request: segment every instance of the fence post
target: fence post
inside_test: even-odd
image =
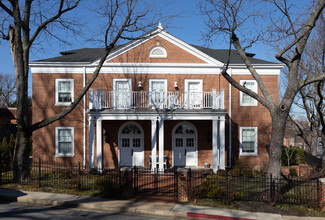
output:
[[[137,172],[137,168],[138,167],[134,166],[133,173],[133,192],[135,197],[137,194],[137,189],[138,191],[137,186],[137,179],[136,181],[137,177],[136,179]]]
[[[158,170],[159,169],[155,168],[154,175],[154,194],[157,194],[158,190]]]
[[[0,186],[2,183],[2,157],[0,153]]]
[[[318,182],[318,190],[319,202],[319,206],[321,210],[324,210],[325,202],[325,178],[320,178]]]
[[[174,169],[174,191],[176,199],[177,202],[178,199],[178,174],[177,169],[176,167],[172,168]]]
[[[38,187],[41,187],[41,159],[39,156],[39,162],[38,171],[39,175],[38,176]]]
[[[119,177],[118,181],[119,191],[119,196],[121,196],[122,190],[121,175],[121,170],[122,169],[118,168],[118,179]]]
[[[191,183],[192,179],[191,168],[189,168],[187,178],[188,178],[187,191],[187,198],[190,198],[192,196],[191,193]]]
[[[230,202],[229,197],[229,180],[228,171],[226,171],[226,201],[229,203]],[[219,179],[219,174],[217,174],[218,176]]]

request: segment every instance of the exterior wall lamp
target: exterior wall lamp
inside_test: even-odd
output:
[[[142,88],[142,82],[140,80],[138,83],[138,87],[141,88]]]
[[[176,82],[174,82],[174,86],[177,90],[178,86],[178,83]]]

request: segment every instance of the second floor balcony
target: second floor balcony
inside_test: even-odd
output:
[[[89,109],[98,109],[96,110],[105,109],[224,109],[224,91],[222,90],[218,92],[215,89],[210,92],[188,92],[170,91],[166,92],[146,91],[102,91],[99,89],[96,91],[90,89],[89,94]]]

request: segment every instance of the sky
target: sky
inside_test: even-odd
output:
[[[202,33],[206,33],[205,17],[199,14],[198,0],[152,0],[154,7],[161,7],[162,9],[160,13],[180,13],[180,15],[176,16],[166,30],[171,34],[187,43],[202,46],[207,46],[206,42],[202,39]],[[99,44],[93,41],[85,41],[86,37],[72,37],[72,35],[66,35],[66,39],[70,44],[59,43],[45,39],[38,43],[37,47],[30,52],[30,61],[59,56],[61,51],[76,49],[87,47],[98,47]],[[90,33],[86,36],[91,36],[92,27],[100,27],[102,20],[94,15],[94,17],[84,16],[89,13],[88,9],[94,6],[93,2],[100,1],[98,0],[92,1],[83,1],[81,7],[69,15],[74,16],[85,24],[79,29],[83,33]],[[0,72],[6,74],[14,74],[14,68],[11,56],[9,45],[7,41],[0,40]],[[277,62],[275,58],[274,59],[275,52],[272,47],[258,42],[246,51],[256,54],[256,58]],[[214,49],[228,49],[228,44],[221,36],[208,46]],[[299,0],[295,0],[296,5],[302,4],[307,1]],[[31,73],[29,79],[29,95],[31,95]],[[166,25],[163,21],[161,26],[166,27]]]

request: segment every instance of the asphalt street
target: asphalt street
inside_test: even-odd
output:
[[[130,220],[140,220],[144,219],[159,220],[171,220],[177,218],[166,218],[146,216],[132,215],[123,214],[117,213],[110,213],[98,211],[92,211],[76,209],[72,208],[58,207],[34,206],[16,203],[8,203],[0,202],[0,219],[2,220],[11,219],[9,220],[15,219],[19,220],[24,219],[28,220],[29,219],[34,219],[38,220],[47,219],[82,219],[80,220],[87,219],[107,219]]]

